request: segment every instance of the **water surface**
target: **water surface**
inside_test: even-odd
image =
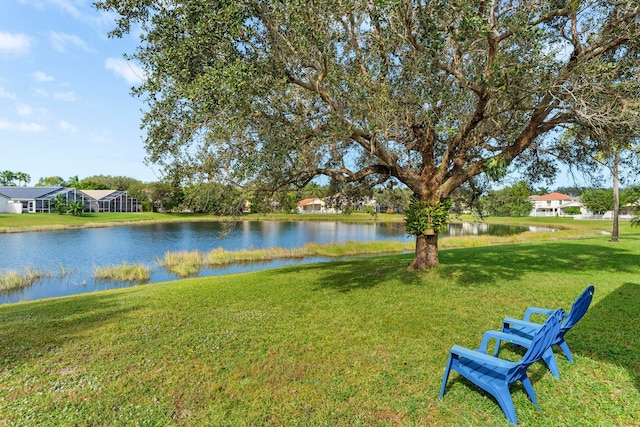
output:
[[[95,281],[92,276],[94,268],[139,263],[152,267],[151,282],[171,280],[178,277],[157,267],[157,259],[162,258],[166,252],[189,251],[197,250],[203,252],[218,248],[232,251],[245,249],[277,247],[292,248],[302,246],[307,243],[337,243],[351,241],[362,242],[380,240],[412,241],[413,237],[406,236],[403,223],[355,223],[302,221],[294,222],[272,221],[242,221],[229,228],[227,224],[215,222],[160,223],[143,225],[0,234],[0,272],[11,270],[21,271],[28,267],[53,272],[56,277],[45,279],[25,289],[0,293],[0,304],[86,292],[130,285],[121,283]],[[530,228],[482,224],[450,224],[449,231],[440,235],[443,239],[450,235],[496,235],[513,234],[530,230]],[[323,259],[311,258],[302,261],[290,260],[279,260],[267,263],[235,266],[203,270],[199,275],[225,274],[266,268],[302,262],[317,262]]]

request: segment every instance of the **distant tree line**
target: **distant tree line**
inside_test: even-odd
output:
[[[410,190],[392,185],[374,189],[342,184],[332,180],[324,185],[312,182],[300,188],[291,188],[279,191],[248,192],[241,188],[227,183],[202,181],[183,183],[176,183],[169,180],[145,183],[136,179],[124,176],[96,175],[81,179],[77,175],[65,179],[59,176],[43,177],[38,180],[36,187],[56,187],[60,186],[82,190],[115,190],[124,191],[141,201],[144,211],[209,213],[215,215],[238,215],[247,209],[255,213],[295,213],[298,201],[308,198],[319,198],[325,200],[328,206],[344,212],[365,210],[365,201],[375,199],[377,211],[372,213],[404,213],[410,202]]]
[[[5,170],[0,173],[0,186],[26,186],[31,180],[30,175],[24,172],[16,172]]]
[[[317,198],[325,200],[328,206],[344,213],[355,211],[367,211],[365,201],[375,200],[372,213],[404,213],[411,202],[411,193],[406,187],[390,185],[374,188],[351,186],[331,180],[325,186],[312,181],[303,187],[274,192],[245,192],[241,187],[219,182],[194,182],[180,184],[164,181],[145,183],[136,179],[124,176],[96,175],[81,179],[75,175],[66,180],[58,176],[40,178],[36,186],[61,186],[87,190],[115,190],[124,191],[141,201],[145,211],[206,213],[216,215],[237,215],[247,209],[255,213],[296,213],[297,201],[308,198]],[[471,213],[481,216],[500,216],[519,217],[528,216],[534,207],[530,196],[552,193],[551,189],[544,187],[534,188],[524,180],[500,189],[485,189],[473,188],[469,185],[461,186],[451,196],[451,214]],[[593,213],[598,214],[613,210],[613,192],[611,188],[568,187],[557,187],[553,191],[579,198],[582,204]],[[624,188],[620,193],[620,205],[636,204],[640,198],[640,186]],[[1,185],[14,185],[30,180],[28,176],[4,171],[2,175]]]

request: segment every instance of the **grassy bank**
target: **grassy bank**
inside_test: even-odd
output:
[[[151,223],[196,221],[225,221],[246,220],[259,221],[263,220],[278,221],[331,221],[354,222],[370,222],[374,220],[370,215],[361,213],[349,215],[321,214],[314,215],[276,214],[263,215],[259,214],[251,214],[238,217],[219,217],[211,215],[182,213],[174,214],[145,212],[143,213],[85,213],[80,216],[49,214],[0,214],[0,233],[34,231],[46,231],[66,229],[146,224]],[[379,216],[375,221],[390,222],[401,222],[404,218],[399,215],[385,215]]]
[[[571,364],[559,354],[560,380],[553,378],[542,363],[529,369],[542,410],[536,412],[519,384],[512,389],[520,425],[586,425],[599,426],[640,425],[640,230],[624,228],[620,243],[612,244],[604,237],[464,248],[441,251],[441,269],[420,273],[407,271],[411,255],[395,255],[285,268],[238,275],[191,279],[0,307],[2,343],[0,350],[0,425],[228,425],[391,426],[508,425],[496,402],[453,373],[444,400],[437,397],[448,352],[453,343],[476,349],[484,329],[499,327],[502,316],[521,316],[526,306],[566,307],[589,282],[596,286],[594,301],[587,315],[567,337],[577,363]],[[518,356],[507,348],[501,355],[509,358]]]
[[[197,221],[212,220],[216,218],[208,215],[169,214],[145,212],[147,213],[85,213],[80,216],[49,214],[0,214],[0,233],[34,231],[46,231],[66,229],[115,226],[122,225],[137,225],[149,223],[187,221]]]

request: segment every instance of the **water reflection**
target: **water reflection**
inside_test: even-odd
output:
[[[538,227],[529,227],[482,223],[456,223],[448,225],[448,232],[444,234],[449,237],[462,236],[474,236],[481,235],[504,236],[517,234],[526,231],[536,231],[549,230]]]
[[[166,252],[193,251],[207,252],[213,249],[222,248],[229,251],[275,247],[291,248],[300,247],[307,243],[337,243],[349,241],[397,240],[408,241],[413,239],[405,234],[404,223],[369,223],[315,222],[243,221],[230,228],[225,224],[217,222],[197,222],[152,224],[136,226],[21,233],[0,234],[0,273],[11,270],[22,271],[27,267],[53,272],[55,277],[43,279],[30,287],[16,291],[0,293],[0,304],[128,286],[131,284],[95,281],[92,276],[94,268],[137,263],[149,266],[152,270],[150,282],[171,280],[178,277],[157,267],[157,259],[162,258]],[[481,224],[450,224],[448,233],[443,233],[440,237],[489,234],[498,235],[513,234],[529,230],[531,228]],[[223,274],[255,270],[300,262],[293,260],[279,260],[263,264],[229,266],[218,269],[203,269],[199,275]],[[306,259],[302,262],[314,262],[322,259]]]

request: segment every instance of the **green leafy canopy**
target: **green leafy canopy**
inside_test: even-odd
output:
[[[596,117],[602,112],[612,124],[619,118],[607,109],[619,98],[627,99],[626,110],[638,110],[637,88],[631,71],[639,69],[640,7],[635,2],[525,0],[515,3],[460,0],[441,0],[425,2],[350,0],[295,1],[283,0],[249,0],[238,2],[207,0],[100,0],[96,7],[119,16],[114,37],[134,30],[142,35],[139,48],[130,57],[143,65],[148,79],[133,91],[149,103],[143,122],[149,159],[160,165],[172,179],[226,180],[244,186],[274,189],[296,183],[302,186],[321,174],[340,182],[363,182],[372,187],[388,180],[400,181],[420,199],[442,202],[465,183],[488,172],[490,177],[500,178],[508,168],[518,167],[536,179],[553,177],[559,148],[558,139],[545,136],[574,122],[581,113]]]

